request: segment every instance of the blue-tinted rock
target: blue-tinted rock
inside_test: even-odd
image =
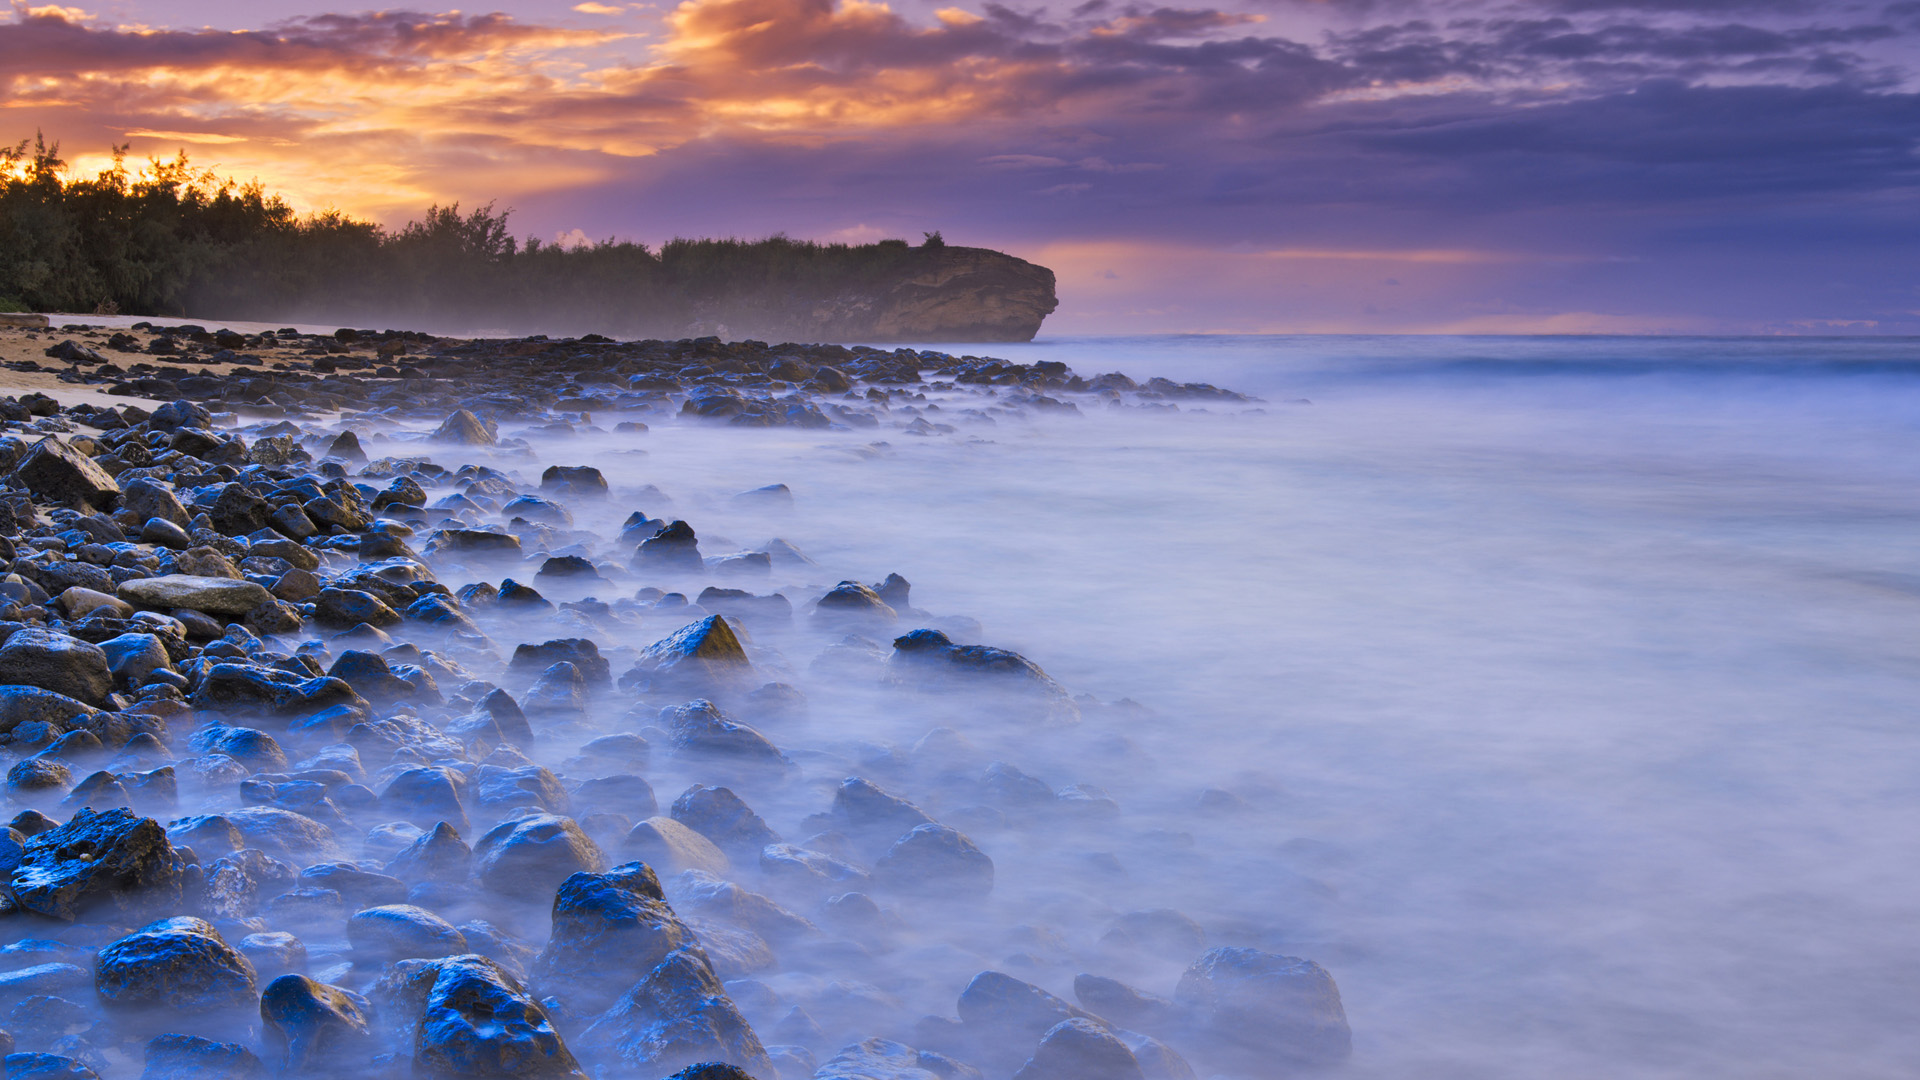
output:
[[[468,782],[460,773],[442,766],[423,766],[405,770],[395,775],[380,795],[380,804],[383,810],[424,829],[429,829],[441,821],[449,822],[457,831],[467,831],[471,826],[462,799]]]
[[[508,670],[517,674],[532,674],[543,671],[554,663],[565,661],[573,664],[590,686],[605,686],[611,683],[610,665],[592,640],[581,638],[550,640],[540,644],[523,643],[517,646]]]
[[[355,951],[356,962],[363,960],[374,966],[393,960],[412,958],[436,958],[459,955],[469,952],[467,942],[461,932],[435,914],[422,908],[404,904],[394,904],[369,908],[356,912],[347,922],[347,936]]]
[[[387,865],[387,873],[407,883],[436,882],[453,884],[466,881],[470,873],[472,851],[449,822],[442,820],[407,845]]]
[[[30,626],[11,633],[0,647],[0,669],[12,683],[42,688],[94,706],[102,705],[113,688],[113,679],[106,654],[96,645],[53,630]]]
[[[951,827],[931,823],[917,826],[893,845],[874,867],[874,881],[900,892],[961,899],[975,899],[990,893],[994,884],[994,863],[966,835]]]
[[[693,1064],[714,1061],[726,1062],[751,1072],[772,1070],[760,1039],[730,999],[708,962],[698,951],[683,949],[673,952],[594,1021],[578,1039],[582,1051],[629,1069],[661,1074]]]
[[[274,979],[261,995],[259,1009],[268,1043],[280,1051],[279,1066],[285,1075],[299,1075],[351,1070],[373,1054],[375,1047],[368,1018],[368,1002],[356,993],[293,973]]]
[[[267,1068],[252,1051],[239,1043],[219,1042],[189,1034],[169,1033],[150,1039],[145,1048],[144,1067],[139,1080],[266,1080]]]
[[[704,564],[698,549],[696,533],[686,522],[675,520],[638,545],[632,564],[635,569],[642,572],[677,574],[697,574],[703,572]]]
[[[254,970],[246,958],[229,946],[210,923],[193,917],[177,916],[153,922],[103,948],[96,958],[95,986],[103,1002],[117,1007],[172,1010],[188,1014],[252,1006],[257,992]]]
[[[884,1039],[875,1038],[843,1048],[814,1072],[814,1080],[980,1080],[980,1072],[938,1053],[917,1050],[910,1046]]]
[[[659,693],[711,694],[742,690],[754,681],[754,669],[735,631],[723,616],[713,614],[686,626],[643,650],[632,668],[621,679],[622,686]]]
[[[130,922],[152,912],[177,906],[181,902],[184,868],[160,823],[122,808],[104,811],[80,810],[64,825],[29,839],[8,883],[20,908],[67,921],[96,912]]]
[[[577,1013],[592,1015],[606,1008],[634,983],[634,973],[651,970],[673,952],[694,943],[694,936],[668,905],[654,872],[645,863],[625,863],[605,873],[576,873],[564,881],[554,898],[551,935],[532,967],[532,980],[542,995],[560,997]]]
[[[484,834],[474,846],[473,875],[481,886],[501,895],[524,900],[544,900],[572,874],[579,872],[599,873],[608,866],[603,853],[572,819],[549,814],[531,814],[503,822]]]
[[[703,699],[661,710],[660,725],[670,733],[673,752],[678,756],[710,759],[738,765],[766,768],[783,767],[787,761],[775,745],[753,727],[731,720],[711,701]]]
[[[992,689],[1012,700],[1027,702],[1046,716],[1061,723],[1079,720],[1079,711],[1067,691],[1030,660],[1012,651],[979,645],[957,646],[940,630],[920,629],[894,639],[894,651],[887,664],[890,682],[936,693],[949,693],[961,685]]]
[[[1062,1021],[1047,1032],[1031,1058],[1014,1076],[1013,1080],[1145,1080],[1140,1064],[1126,1044],[1099,1023],[1081,1017]]]
[[[81,1062],[69,1057],[40,1053],[9,1053],[0,1062],[5,1068],[5,1080],[101,1080],[96,1072]]]
[[[476,954],[441,960],[417,1028],[413,1059],[416,1075],[447,1077],[495,1077],[565,1078],[582,1076],[577,1064],[543,1009],[501,965]]]
[[[1351,1034],[1337,987],[1329,973],[1315,962],[1246,948],[1218,948],[1208,951],[1182,975],[1174,1000],[1193,1014],[1195,1030],[1209,1040],[1211,1053],[1250,1068],[1254,1062],[1292,1061],[1325,1063],[1344,1059],[1351,1054]]]

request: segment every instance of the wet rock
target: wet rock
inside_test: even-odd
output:
[[[113,679],[105,653],[97,646],[57,631],[28,626],[11,633],[0,647],[0,669],[11,682],[41,688],[96,706],[104,704],[113,687]]]
[[[486,832],[474,846],[473,875],[477,882],[494,893],[521,900],[544,900],[570,875],[577,872],[600,873],[608,865],[602,852],[571,818],[547,814],[530,814],[503,822]]]
[[[699,553],[696,534],[690,525],[683,521],[675,520],[638,545],[633,561],[634,569],[643,572],[674,574],[696,574],[704,571],[704,563]]]
[[[251,581],[184,574],[174,574],[157,577],[136,579],[122,583],[117,590],[120,598],[141,607],[167,609],[186,608],[218,615],[243,615],[262,603],[274,599],[267,589]]]
[[[737,635],[722,615],[712,615],[688,625],[643,650],[633,668],[620,680],[623,688],[640,688],[659,693],[721,693],[742,689],[754,679],[754,670]]]
[[[672,749],[676,756],[705,759],[755,767],[772,768],[785,766],[785,759],[776,746],[752,727],[732,721],[709,700],[702,699],[661,710],[661,725],[670,735]]]
[[[242,846],[256,848],[273,857],[298,865],[340,861],[343,857],[333,833],[326,825],[293,811],[273,807],[255,806],[229,811],[221,815],[242,837]]]
[[[782,943],[817,934],[817,928],[808,920],[787,909],[771,899],[704,871],[688,870],[674,876],[671,885],[674,901],[683,914],[724,921],[734,926],[746,929],[769,941]]]
[[[347,935],[358,961],[364,960],[374,965],[394,960],[410,958],[439,958],[468,953],[468,943],[461,932],[432,912],[413,905],[395,904],[369,908],[356,912],[347,922]]]
[[[345,430],[328,445],[323,456],[353,463],[365,463],[368,458],[358,439],[357,434],[351,430]]]
[[[204,407],[189,400],[176,400],[162,405],[153,411],[147,422],[149,429],[159,432],[173,432],[183,428],[208,428],[212,422],[211,413]]]
[[[472,851],[449,822],[442,820],[402,849],[387,865],[386,872],[407,883],[436,882],[451,884],[465,881],[470,874]]]
[[[380,802],[383,809],[424,829],[434,828],[437,823],[448,822],[456,831],[470,828],[464,796],[467,780],[464,774],[443,766],[423,766],[406,769],[394,775],[380,795]]]
[[[994,864],[964,833],[947,826],[930,823],[916,827],[900,840],[875,864],[874,877],[876,882],[900,892],[956,898],[978,898],[991,892],[994,882]]]
[[[238,1043],[220,1042],[189,1034],[169,1033],[150,1039],[145,1048],[144,1067],[139,1080],[267,1080],[267,1068],[251,1050]]]
[[[980,1080],[980,1072],[943,1055],[884,1039],[874,1038],[843,1048],[814,1073],[813,1080]]]
[[[588,703],[588,685],[578,666],[562,660],[548,666],[525,695],[523,707],[531,715],[557,715],[585,713]]]
[[[674,820],[698,832],[730,855],[752,861],[765,846],[781,842],[781,837],[756,813],[729,788],[695,785],[678,797],[671,807],[670,814]]]
[[[1114,979],[1088,974],[1076,975],[1074,983],[1074,995],[1088,1010],[1126,1028],[1152,1033],[1171,1031],[1181,1018],[1181,1011],[1172,1001],[1149,994]]]
[[[368,1016],[368,1002],[356,993],[293,973],[272,980],[261,996],[259,1007],[268,1043],[280,1050],[279,1066],[284,1075],[305,1075],[324,1073],[365,1060],[375,1049]]]
[[[191,700],[196,706],[211,709],[261,709],[281,715],[311,715],[334,706],[345,706],[355,716],[366,716],[369,707],[344,680],[324,676],[304,678],[285,670],[238,663],[219,663],[206,670]]]
[[[1126,1044],[1101,1025],[1085,1019],[1075,1018],[1064,1021],[1047,1031],[1033,1057],[1014,1075],[1013,1080],[1145,1080],[1140,1064]]]
[[[4,1057],[5,1080],[100,1080],[99,1074],[75,1058],[43,1053],[9,1053]]]
[[[16,903],[25,910],[70,922],[96,911],[129,922],[154,911],[180,904],[185,868],[158,822],[121,808],[102,811],[79,809],[65,825],[30,838],[8,881]]]
[[[107,659],[109,670],[117,686],[128,688],[143,685],[154,672],[173,669],[169,654],[159,637],[148,633],[126,633],[99,642],[99,647]]]
[[[1268,953],[1253,948],[1216,948],[1206,953],[1184,973],[1176,990],[1175,1001],[1193,1014],[1195,1030],[1208,1040],[1211,1054],[1245,1068],[1270,1066],[1273,1061],[1324,1063],[1342,1060],[1351,1054],[1351,1036],[1337,986],[1328,971],[1312,961]]]
[[[560,887],[553,902],[551,936],[532,967],[532,980],[542,994],[561,997],[575,1012],[590,1015],[611,1006],[634,982],[634,972],[649,971],[672,953],[695,943],[694,934],[669,907],[653,870],[643,863],[630,861],[603,873],[572,874]]]
[[[113,477],[89,458],[58,438],[50,436],[34,444],[14,468],[12,481],[40,498],[61,506],[88,507],[99,510],[113,510],[119,498],[121,490]]]
[[[430,437],[432,441],[471,446],[491,446],[498,442],[497,429],[489,422],[483,420],[467,409],[460,409],[449,415]]]
[[[33,757],[16,762],[6,773],[5,785],[8,795],[17,801],[28,802],[38,801],[33,797],[46,793],[63,793],[73,784],[72,770],[58,759]]]
[[[187,916],[175,916],[153,922],[103,948],[96,959],[95,986],[103,1002],[115,1007],[170,1010],[190,1015],[229,1009],[251,1009],[256,999],[255,972],[246,958],[227,944],[210,922]]]
[[[642,819],[653,816],[658,808],[656,797],[651,785],[642,777],[631,773],[624,773],[608,776],[591,778],[581,783],[572,793],[575,803],[580,806],[625,814],[631,819]]]
[[[493,961],[475,954],[441,960],[418,1025],[413,1057],[415,1075],[434,1077],[584,1077],[544,1010],[505,969]]]
[[[840,627],[848,625],[889,624],[897,620],[897,612],[879,598],[875,592],[866,585],[850,581],[843,581],[816,602],[813,619],[818,624],[833,627]]]
[[[470,713],[446,722],[445,731],[451,736],[488,745],[509,744],[525,748],[533,745],[534,735],[524,710],[506,691],[497,688],[484,695]]]
[[[774,844],[762,849],[759,858],[761,870],[769,879],[778,881],[788,886],[821,895],[868,887],[871,882],[869,874],[861,868],[827,853],[788,844]]]
[[[850,777],[843,781],[835,793],[831,814],[847,832],[865,840],[890,844],[915,828],[932,823],[933,819],[913,803],[890,793],[862,777]]]
[[[362,624],[382,628],[400,624],[403,620],[401,615],[371,593],[355,589],[325,588],[316,597],[314,619],[321,627],[343,629]]]
[[[586,683],[593,686],[606,686],[611,684],[611,672],[609,662],[601,655],[597,646],[592,640],[581,638],[550,640],[539,645],[523,643],[517,646],[508,671],[525,674],[542,671],[555,663],[564,661],[575,665]]]
[[[1016,653],[986,646],[957,646],[938,630],[921,629],[894,639],[894,652],[887,665],[890,681],[938,693],[952,693],[961,683],[972,682],[1000,692],[1031,700],[1061,720],[1078,720],[1079,711],[1067,691],[1035,664]]]
[[[599,470],[589,467],[550,466],[541,474],[541,489],[565,495],[603,497],[609,492],[607,482]]]
[[[622,850],[626,856],[639,859],[667,873],[676,873],[686,870],[700,870],[720,875],[730,872],[730,861],[720,849],[702,835],[670,818],[652,817],[637,823],[626,836]]]
[[[757,1035],[729,998],[708,962],[696,951],[685,949],[674,951],[587,1028],[579,1040],[582,1051],[613,1060],[625,1068],[663,1074],[698,1062],[722,1061],[749,1071],[771,1071],[771,1063]]]
[[[236,946],[248,959],[260,977],[271,979],[286,973],[303,971],[307,966],[308,952],[303,942],[288,932],[264,932],[244,936]]]

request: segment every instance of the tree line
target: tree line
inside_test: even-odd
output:
[[[393,230],[331,210],[302,216],[257,182],[241,184],[194,167],[185,154],[129,171],[124,147],[114,147],[113,166],[90,178],[70,176],[57,144],[38,138],[0,149],[0,311],[40,311],[399,326],[453,333],[497,326],[516,333],[589,330],[633,336],[682,336],[716,322],[778,326],[838,297],[873,291],[912,273],[944,244],[934,232],[918,248],[898,239],[863,245],[822,244],[776,236],[759,240],[675,239],[658,248],[616,239],[570,248],[512,236],[506,210],[435,205],[420,219]]]

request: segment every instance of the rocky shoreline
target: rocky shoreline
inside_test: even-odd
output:
[[[0,840],[0,1001],[8,1077],[520,1076],[791,1080],[1175,1080],[1286,1075],[1344,1060],[1351,1040],[1334,979],[1315,962],[1249,947],[1151,900],[1153,867],[1178,865],[1180,838],[1084,777],[1023,772],[1022,760],[1085,761],[1126,754],[1129,725],[1160,723],[1135,705],[1073,693],[1021,654],[977,643],[978,623],[916,609],[907,580],[871,567],[844,581],[783,538],[738,545],[683,519],[640,453],[660,424],[873,432],[872,454],[896,436],[963,439],[992,426],[1097,411],[1247,410],[1258,402],[1212,386],[922,351],[725,341],[449,340],[408,333],[254,334],[151,326],[9,331],[8,369],[89,394],[68,405],[53,391],[1,398],[0,743],[13,819]],[[732,496],[751,519],[776,521],[795,493],[781,483]],[[632,470],[587,466],[574,448],[611,443]],[[1233,814],[1232,796],[1210,791],[1207,813]]]

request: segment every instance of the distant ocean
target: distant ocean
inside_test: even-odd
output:
[[[1161,875],[1132,859],[1137,907],[1180,907],[1250,943],[1320,960],[1339,980],[1356,1036],[1352,1076],[1424,1078],[1906,1076],[1920,1054],[1920,819],[1920,339],[1151,336],[931,348],[1227,386],[1266,398],[1259,410],[1184,401],[1179,416],[1094,410],[1082,421],[967,423],[944,443],[880,431],[894,457],[819,474],[834,495],[810,541],[839,564],[905,572],[925,606],[981,617],[988,642],[1022,649],[1075,689],[1145,701],[1163,717],[1137,766],[1101,775],[1117,799],[1200,837],[1210,870]],[[1192,814],[1207,784],[1244,792],[1262,816],[1227,829]]]

